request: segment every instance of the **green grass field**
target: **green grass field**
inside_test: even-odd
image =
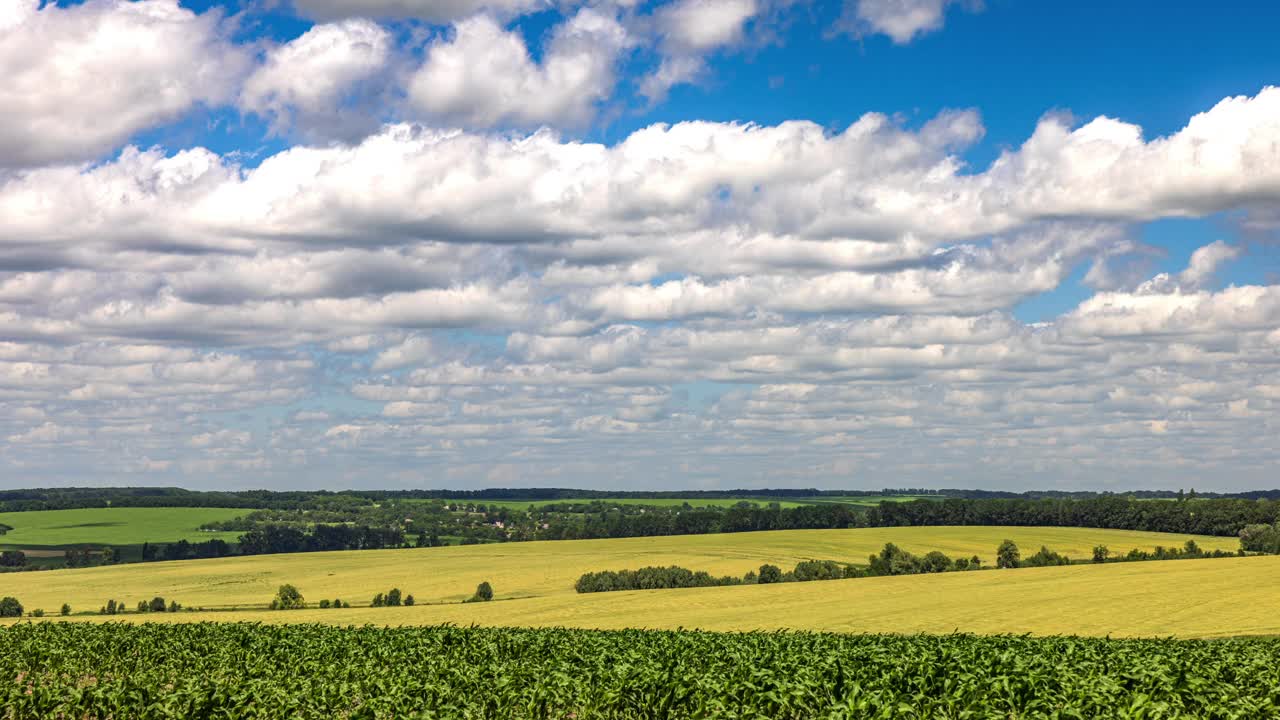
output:
[[[987,614],[1041,612],[1037,609],[997,602],[1002,583],[1013,583],[1044,602],[1055,592],[1065,595],[1102,592],[1114,595],[1127,583],[1101,590],[1076,583],[1054,591],[1028,581],[1044,576],[1040,570],[988,571],[909,578],[883,578],[705,590],[732,591],[707,595],[675,590],[577,595],[572,584],[583,572],[675,564],[712,573],[740,575],[768,561],[789,568],[798,560],[814,558],[862,563],[888,541],[919,554],[936,548],[952,556],[980,555],[988,565],[1000,540],[1011,538],[1029,555],[1043,544],[1075,558],[1086,558],[1094,544],[1105,544],[1118,554],[1133,548],[1180,545],[1192,536],[1077,528],[927,527],[787,531],[670,537],[516,543],[434,548],[275,555],[115,566],[4,575],[4,593],[17,596],[27,607],[54,611],[66,601],[77,611],[93,611],[112,598],[131,606],[156,594],[190,607],[257,609],[265,606],[281,583],[296,584],[310,602],[339,597],[355,605],[367,605],[374,594],[396,587],[413,594],[421,605],[401,610],[357,608],[317,615],[310,612],[276,614],[214,613],[212,619],[326,620],[336,622],[468,622],[601,627],[638,626],[657,627],[694,626],[719,629],[786,627],[818,629],[874,629],[866,624],[906,599],[879,602],[892,596],[885,588],[920,588],[939,611],[953,604],[943,593],[962,592],[954,608],[941,615],[919,617],[921,622],[950,617],[978,623]],[[1208,567],[1211,573],[1236,567],[1278,570],[1280,566],[1227,559],[1105,566],[1111,577],[1176,570],[1168,588],[1175,595],[1181,566]],[[481,580],[493,583],[498,603],[461,605]],[[1204,549],[1235,549],[1235,538],[1195,537]],[[925,628],[905,622],[909,614],[895,612],[882,630]],[[1053,577],[1088,578],[1089,567],[1072,567]],[[1229,617],[1220,627],[1224,632],[1254,632]],[[1240,578],[1241,587],[1257,586],[1253,578]],[[1114,612],[1129,612],[1128,605],[1114,605]],[[823,598],[845,598],[833,604]]]
[[[92,508],[80,509],[0,513],[0,523],[14,528],[0,537],[0,548],[11,549],[59,551],[67,547],[89,544],[96,545],[129,546],[140,545],[145,542],[164,543],[186,539],[193,542],[219,538],[233,543],[239,536],[239,532],[203,532],[196,529],[205,522],[231,519],[247,514],[250,510],[218,508]]]

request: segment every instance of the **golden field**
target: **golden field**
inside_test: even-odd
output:
[[[1195,599],[1223,573],[1279,569],[1265,557],[947,574],[942,576],[864,579],[821,583],[577,595],[572,584],[583,572],[673,564],[717,574],[741,575],[767,561],[788,569],[798,561],[811,558],[863,563],[887,541],[919,554],[938,549],[952,556],[978,555],[989,565],[1001,539],[1013,539],[1027,556],[1044,545],[1075,558],[1087,558],[1095,544],[1105,544],[1117,555],[1135,547],[1178,546],[1191,536],[1080,528],[919,527],[790,531],[275,555],[153,563],[0,575],[0,594],[17,596],[28,609],[40,608],[53,615],[66,602],[77,612],[91,612],[113,598],[129,607],[157,595],[193,607],[242,610],[236,613],[182,613],[174,619],[258,619],[337,622],[488,623],[598,627],[636,626],[735,629],[778,627],[842,630],[974,630],[1111,632],[1105,613],[1099,615],[1097,597],[1148,624],[1127,626],[1142,632],[1163,632],[1156,600],[1138,601],[1160,590],[1150,584],[1162,578],[1171,605],[1183,604],[1196,616],[1215,596]],[[242,612],[263,608],[281,583],[294,583],[309,601],[339,598],[358,606],[367,605],[374,594],[396,587],[415,596],[419,607],[289,612],[285,616]],[[1260,632],[1257,623],[1216,610],[1194,627],[1195,634]],[[458,605],[485,579],[495,586],[496,603]],[[1251,576],[1226,582],[1259,598],[1268,580]],[[1204,549],[1235,549],[1236,538],[1194,537]],[[1027,625],[1007,625],[1013,619],[1026,616]]]
[[[134,614],[105,618],[87,615],[71,619],[178,622],[217,621],[400,625],[452,624],[543,627],[689,629],[732,631],[793,629],[840,632],[901,633],[996,633],[1130,637],[1172,636],[1198,638],[1280,634],[1280,556],[1143,562],[855,579],[807,583],[559,595],[469,604],[418,605],[413,607]]]

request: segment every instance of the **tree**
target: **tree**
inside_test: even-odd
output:
[[[415,603],[415,597],[411,594],[409,594],[405,597],[403,605],[408,606],[413,606]]]
[[[9,596],[0,599],[0,617],[21,617],[24,609],[20,602],[16,598]]]
[[[770,564],[765,564],[760,567],[757,580],[757,584],[768,584],[777,583],[782,581],[782,573],[780,567]]]
[[[294,586],[290,584],[280,585],[276,596],[272,602],[272,608],[284,610],[291,609],[300,609],[305,607],[304,598],[298,589]]]
[[[60,613],[63,616],[69,616],[72,611],[71,606],[65,603],[61,606]]]
[[[371,603],[371,607],[382,607],[385,605],[385,601],[383,593],[377,593],[374,597]]]
[[[7,550],[0,553],[0,566],[9,567],[21,567],[26,565],[27,560],[24,552],[20,550]]]
[[[319,603],[319,609],[328,609],[330,606],[330,601],[327,599],[322,599]]]
[[[921,559],[922,571],[929,573],[937,573],[944,572],[950,569],[952,565],[951,559],[943,553],[935,550],[928,553]]]
[[[401,606],[402,596],[400,588],[392,588],[387,594],[385,600],[386,606]]]
[[[145,561],[153,560],[155,556],[155,549],[150,546],[149,542],[144,542],[141,553],[142,560]]]
[[[997,552],[997,568],[1017,568],[1020,564],[1020,554],[1017,545],[1010,540],[1005,539],[999,546]]]
[[[166,609],[166,604],[164,598],[157,596],[152,599],[148,605],[148,609],[153,612],[164,612]]]
[[[1043,545],[1037,553],[1021,561],[1021,566],[1034,567],[1055,566],[1066,565],[1070,564],[1069,558],[1051,550]]]
[[[474,597],[476,600],[484,602],[491,601],[493,597],[493,590],[489,582],[485,581],[480,583],[477,587]]]
[[[1092,561],[1095,563],[1104,563],[1108,560],[1110,553],[1109,548],[1104,545],[1098,545],[1093,548],[1093,552]]]

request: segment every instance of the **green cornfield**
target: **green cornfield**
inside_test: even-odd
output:
[[[1206,641],[1039,638],[1016,636],[890,636],[801,633],[736,633],[462,628],[449,626],[393,628],[209,623],[183,625],[37,622],[0,627],[0,718],[129,718],[558,718],[577,720],[605,718],[1280,718],[1280,641],[1269,639]]]

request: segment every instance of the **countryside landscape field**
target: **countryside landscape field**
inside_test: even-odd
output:
[[[0,720],[1280,720],[1280,1],[825,0],[0,0]]]

